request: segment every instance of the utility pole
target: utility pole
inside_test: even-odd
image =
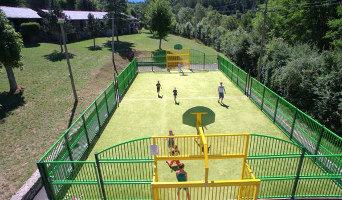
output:
[[[111,19],[112,21],[112,62],[114,70],[114,81],[116,78],[116,76],[118,73],[115,62],[115,52],[114,43],[115,31],[114,26],[115,28],[115,15],[114,13]]]
[[[265,3],[265,7],[263,15],[262,31],[261,38],[261,50],[257,68],[258,74],[257,74],[259,82],[261,79],[261,73],[263,64],[262,61],[262,57],[264,56],[265,50],[265,45],[267,30],[267,22],[268,4],[268,0],[266,0]]]
[[[76,103],[77,101],[78,103],[78,97],[76,91],[74,80],[71,67],[70,60],[66,43],[66,38],[63,23],[64,25],[64,20],[60,20],[59,23],[61,31],[64,47],[64,52],[66,57],[69,73],[69,75],[73,92],[74,98]]]

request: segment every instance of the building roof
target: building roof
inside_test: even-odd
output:
[[[63,13],[71,20],[86,20],[88,19],[88,15],[89,13],[93,14],[96,19],[103,19],[107,12],[103,12],[89,11],[76,11],[64,10]]]
[[[37,14],[37,12],[29,8],[18,7],[14,7],[0,6],[0,9],[4,12],[6,17],[8,18],[19,19],[38,19],[42,18]]]

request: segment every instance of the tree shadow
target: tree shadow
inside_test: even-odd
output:
[[[24,95],[23,97],[22,93],[16,94],[10,94],[7,92],[4,92],[0,93],[0,120],[5,118],[6,117],[7,117],[9,112],[14,110],[19,107],[24,105],[26,103],[25,100]]]
[[[40,43],[28,43],[23,45],[25,46],[23,47],[28,48],[33,48],[41,46],[40,45]]]
[[[115,52],[117,53],[122,57],[126,59],[131,60],[134,58],[134,50],[133,52],[134,43],[123,41],[116,41],[114,42]],[[108,41],[103,44],[103,45],[108,48],[108,50],[112,51],[112,41]]]
[[[102,47],[97,45],[95,47],[93,46],[86,47],[89,49],[87,50],[93,51],[97,51],[102,50]]]
[[[72,123],[75,116],[75,114],[78,104],[78,100],[75,100],[73,106],[72,110],[71,108],[71,113],[68,124],[68,127],[70,127]]]
[[[66,54],[64,52],[60,52],[55,50],[51,53],[46,55],[44,55],[44,58],[52,62],[62,61],[62,60],[66,59]],[[68,53],[70,59],[73,59],[75,55],[71,53]]]

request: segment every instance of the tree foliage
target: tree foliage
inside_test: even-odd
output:
[[[12,68],[17,68],[22,66],[21,58],[21,51],[23,44],[21,36],[19,33],[17,33],[10,23],[8,19],[6,18],[4,13],[0,10],[0,68],[5,67],[9,81],[10,87],[10,93],[12,93],[16,91],[17,90],[17,86],[16,82]]]
[[[86,28],[87,31],[93,40],[93,46],[94,50],[96,47],[95,39],[99,34],[100,33],[102,28],[101,25],[100,21],[96,20],[93,14],[89,13],[88,16],[88,18]]]
[[[170,33],[172,18],[171,20],[172,15],[170,9],[170,3],[166,0],[153,0],[148,4],[147,14],[149,22],[149,27],[150,25],[151,30],[160,41],[159,45],[159,49],[161,49],[161,40],[166,38],[165,37]]]

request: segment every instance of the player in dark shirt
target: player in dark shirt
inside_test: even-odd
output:
[[[177,102],[177,98],[178,92],[176,88],[176,86],[173,91],[174,100],[175,104],[179,104]]]
[[[161,85],[159,81],[158,81],[156,85],[157,89],[158,98],[161,98],[160,93]]]

